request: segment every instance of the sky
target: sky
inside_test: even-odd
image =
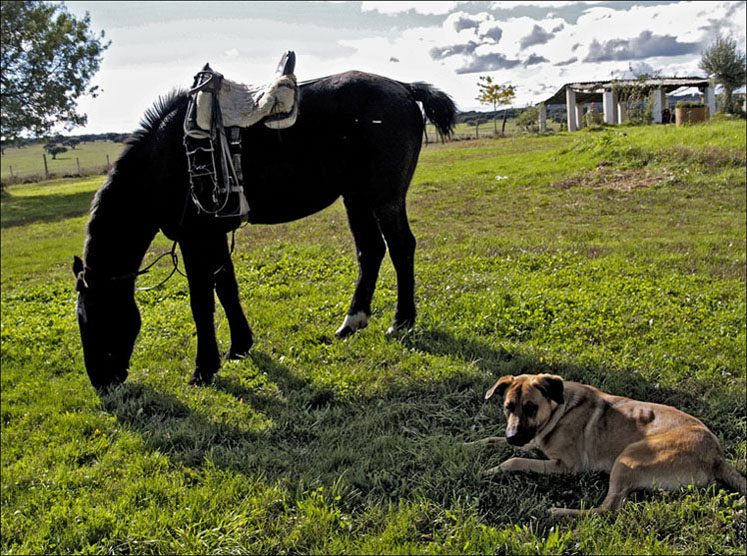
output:
[[[137,128],[145,110],[159,97],[178,87],[189,87],[196,72],[206,63],[230,79],[256,85],[270,82],[283,51],[296,51],[296,76],[301,81],[356,69],[408,82],[425,81],[450,94],[461,111],[492,109],[476,101],[478,77],[489,74],[495,82],[516,86],[515,107],[524,107],[546,99],[568,82],[632,77],[643,72],[668,77],[704,76],[697,66],[702,53],[718,33],[735,38],[740,49],[745,50],[746,2],[599,1],[457,2],[410,2],[401,0],[394,2],[106,2],[66,1],[69,12],[82,18],[88,11],[93,32],[104,31],[110,45],[92,82],[103,90],[96,98],[81,98],[78,108],[88,115],[88,124],[69,133],[131,132]]]

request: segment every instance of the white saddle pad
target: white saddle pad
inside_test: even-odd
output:
[[[297,107],[298,91],[295,74],[290,74],[279,77],[271,83],[263,87],[250,86],[223,78],[218,96],[224,127],[249,127],[268,117],[263,125],[275,129],[284,129],[293,125],[297,117]],[[197,106],[196,123],[199,128],[206,131],[211,129],[211,121],[213,92],[199,91],[196,101]]]

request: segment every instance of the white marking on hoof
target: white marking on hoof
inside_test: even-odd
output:
[[[364,311],[360,311],[352,315],[346,315],[343,323],[339,329],[335,332],[335,336],[342,337],[349,335],[358,330],[367,327],[369,316]]]

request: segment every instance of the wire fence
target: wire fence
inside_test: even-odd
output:
[[[93,157],[89,155],[84,157],[72,156],[67,156],[63,158],[54,159],[46,154],[41,154],[40,156],[31,158],[27,157],[13,162],[3,162],[1,178],[3,185],[38,181],[46,179],[65,177],[75,177],[106,174],[110,169],[115,158],[109,154]]]

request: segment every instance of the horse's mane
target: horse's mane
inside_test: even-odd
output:
[[[152,106],[146,110],[140,122],[140,128],[133,132],[125,142],[127,145],[132,146],[140,142],[148,137],[155,132],[158,128],[172,117],[179,104],[186,101],[186,92],[182,89],[175,89],[165,95],[159,96]]]
[[[88,257],[89,251],[89,242],[92,228],[107,228],[117,221],[101,214],[102,198],[124,190],[128,191],[134,182],[130,179],[121,179],[123,170],[128,175],[133,171],[142,171],[142,165],[139,163],[143,148],[147,148],[156,133],[166,124],[173,120],[179,112],[180,105],[186,105],[187,99],[186,91],[180,89],[174,89],[169,93],[158,98],[151,107],[146,110],[140,123],[140,127],[125,140],[125,147],[117,159],[105,182],[95,195],[90,208],[90,218],[87,228],[87,237],[84,252]],[[116,202],[107,204],[114,210],[121,210],[121,203]],[[128,192],[123,198],[137,198]]]

